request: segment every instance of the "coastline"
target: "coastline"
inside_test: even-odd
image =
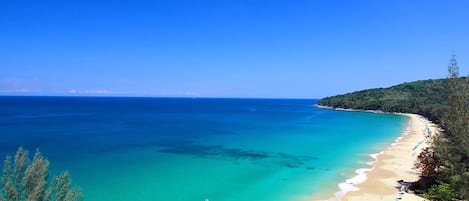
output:
[[[378,110],[363,110],[353,109],[337,108],[315,104],[314,106],[318,108],[327,109],[335,110],[340,111],[357,112],[365,112],[376,113],[385,114],[385,112]],[[394,113],[397,114],[404,114],[402,113]]]
[[[399,198],[399,200],[416,201],[426,200],[414,194],[405,192],[398,181],[402,180],[405,182],[413,182],[419,180],[419,172],[413,167],[418,155],[422,150],[430,145],[430,140],[440,132],[440,128],[436,125],[422,116],[416,114],[398,113],[392,113],[409,117],[409,122],[407,127],[397,139],[379,153],[370,154],[370,157],[374,160],[369,163],[369,167],[365,167],[355,170],[356,174],[344,182],[339,184],[340,191],[335,193],[335,195],[328,200],[356,201],[371,200],[395,200]],[[331,109],[342,111],[384,113],[380,111],[344,109],[316,105],[317,108]]]

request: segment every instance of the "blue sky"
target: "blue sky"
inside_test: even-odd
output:
[[[383,0],[355,1],[321,0],[264,0],[260,1],[226,0],[109,1],[37,1],[5,0],[0,2],[0,95],[68,95],[230,97],[293,98],[316,98],[369,88],[385,87],[408,81],[445,77],[450,56],[455,50],[462,74],[469,74],[469,0],[432,1]]]

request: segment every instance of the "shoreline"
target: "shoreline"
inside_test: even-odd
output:
[[[363,110],[353,109],[337,108],[332,107],[328,106],[324,106],[316,104],[314,106],[318,108],[324,109],[328,109],[340,111],[355,112],[365,112],[374,113],[385,114],[387,113],[379,110]],[[388,113],[391,114],[405,114],[403,113]]]
[[[395,200],[420,201],[425,199],[414,194],[405,192],[403,186],[397,181],[402,180],[405,182],[413,182],[419,179],[420,173],[413,167],[418,155],[424,148],[428,147],[433,136],[437,135],[441,130],[438,126],[420,115],[404,113],[388,113],[403,115],[409,118],[407,127],[402,132],[400,136],[396,138],[394,142],[385,147],[378,153],[369,154],[372,160],[369,162],[367,167],[363,167],[355,170],[355,174],[343,182],[338,184],[340,191],[336,192],[329,200],[355,201],[370,200]],[[382,111],[335,108],[319,105],[315,105],[317,108],[330,109],[342,111],[359,112],[384,113]]]

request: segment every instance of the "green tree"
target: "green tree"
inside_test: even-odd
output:
[[[45,158],[39,150],[36,150],[32,163],[29,159],[28,151],[20,147],[17,152],[14,158],[14,165],[11,164],[11,157],[7,156],[4,162],[3,174],[0,180],[2,187],[0,194],[0,201],[72,201],[81,200],[81,193],[78,187],[72,185],[70,176],[66,171],[57,176],[53,176],[52,180],[49,177],[49,161]]]
[[[453,54],[448,67],[448,80],[447,100],[448,104],[446,110],[442,123],[445,130],[445,134],[441,136],[435,141],[434,148],[441,162],[440,172],[437,180],[450,186],[461,199],[469,199],[469,191],[467,187],[469,186],[469,100],[469,85],[468,78],[459,78],[459,67],[457,63],[455,55]],[[435,194],[437,191],[433,191]]]
[[[459,76],[459,66],[457,62],[456,55],[453,53],[451,57],[450,62],[448,66],[448,74],[449,72],[448,77],[451,78],[458,78]]]
[[[450,185],[445,183],[442,183],[431,187],[428,192],[425,196],[427,199],[435,201],[450,201],[455,199],[456,198],[456,194],[454,190],[452,189]]]

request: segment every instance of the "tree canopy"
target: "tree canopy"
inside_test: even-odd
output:
[[[81,193],[77,186],[73,186],[71,183],[72,181],[68,172],[63,172],[58,176],[54,176],[50,177],[49,168],[49,162],[38,149],[35,153],[31,163],[27,152],[29,151],[20,147],[16,153],[12,163],[12,158],[8,155],[4,162],[3,173],[0,181],[2,188],[0,191],[0,201],[76,201],[81,200]]]
[[[385,112],[395,112],[419,114],[428,118],[436,123],[441,123],[444,111],[448,109],[448,95],[449,79],[430,79],[400,84],[387,88],[382,88],[370,89],[324,98],[319,101],[318,105],[327,106],[335,108],[355,109],[364,110],[379,110]],[[469,78],[465,77],[466,78],[457,78],[457,82],[467,82]]]

